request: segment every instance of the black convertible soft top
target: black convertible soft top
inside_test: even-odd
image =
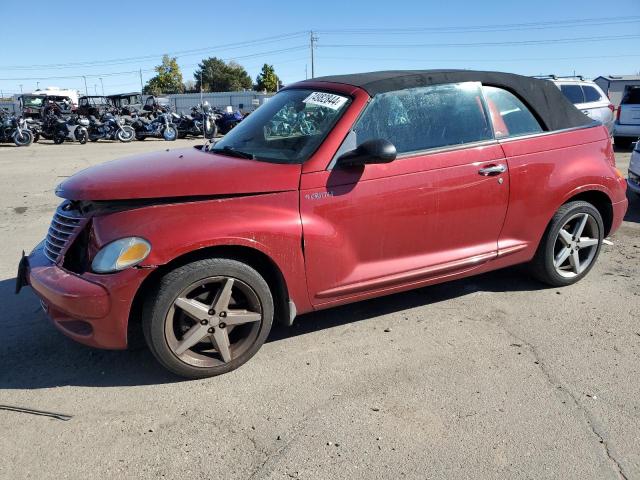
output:
[[[398,71],[386,71],[319,77],[300,82],[295,86],[302,86],[310,82],[329,82],[346,84],[362,88],[372,96],[386,92],[431,85],[475,81],[480,82],[485,85],[503,88],[514,94],[530,107],[547,130],[558,130],[583,126],[593,123],[591,119],[575,108],[552,82],[515,74],[489,71],[455,70],[400,70]]]

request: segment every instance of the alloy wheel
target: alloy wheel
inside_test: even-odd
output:
[[[600,234],[598,223],[594,217],[587,213],[577,213],[568,219],[559,231],[554,246],[554,266],[557,273],[563,277],[568,278],[572,278],[582,273],[592,264],[598,250]]]
[[[225,276],[217,276],[203,279],[189,286],[176,297],[165,318],[165,337],[168,345],[174,355],[187,364],[199,367],[209,367],[227,364],[249,350],[258,338],[263,318],[262,308],[256,292],[247,284],[238,279]]]

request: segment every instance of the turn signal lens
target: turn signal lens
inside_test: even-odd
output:
[[[151,245],[144,239],[137,237],[128,237],[111,242],[102,248],[96,255],[92,262],[92,270],[97,273],[109,273],[119,271],[138,264],[144,260],[149,254],[151,250]]]

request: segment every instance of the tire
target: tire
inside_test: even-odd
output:
[[[53,139],[54,144],[59,145],[65,142],[65,137],[62,135],[55,135]]]
[[[87,143],[88,138],[88,134],[86,130],[82,129],[78,129],[75,133],[75,136],[79,143],[83,145]]]
[[[40,138],[40,134],[36,132],[34,133],[33,134],[33,143],[37,143],[38,142]]]
[[[30,146],[33,141],[33,135],[31,131],[25,129],[20,132],[16,131],[13,137],[14,142],[16,146],[20,147],[25,146]]]
[[[208,139],[214,139],[218,132],[217,124],[213,120],[209,120],[204,122],[204,131],[205,129],[204,136]]]
[[[542,282],[555,287],[567,286],[577,282],[587,275],[596,262],[600,252],[604,236],[604,226],[600,212],[591,204],[583,201],[574,201],[563,205],[556,213],[552,219],[539,245],[535,256],[530,266],[533,276]],[[586,217],[585,223],[579,241],[575,235],[577,226]],[[560,265],[556,267],[556,262],[562,259],[564,255],[568,255]],[[587,243],[593,244],[587,247]]]
[[[236,369],[252,358],[264,343],[270,331],[273,322],[274,308],[272,295],[268,285],[262,276],[251,267],[238,261],[224,258],[215,258],[196,261],[173,270],[160,279],[159,284],[149,292],[144,304],[142,327],[146,342],[154,356],[165,368],[179,376],[194,379],[220,375]],[[220,306],[218,313],[214,310],[217,306],[216,298],[222,297],[222,287],[215,287],[208,293],[205,289],[217,282],[224,286],[230,279],[233,307],[244,306],[245,310],[234,310],[227,299],[227,308]],[[204,314],[190,316],[176,304],[190,295],[190,302],[195,301],[201,308],[204,304]],[[232,327],[233,312],[249,312],[242,315],[260,315],[259,321],[254,319]],[[223,360],[223,349],[216,347],[215,338],[219,334],[226,335],[228,360]],[[192,330],[198,335],[191,335],[197,343],[182,352],[176,352]],[[210,323],[203,325],[203,315],[210,319]],[[229,327],[223,324],[224,319],[229,321]],[[200,297],[192,296],[203,291]],[[245,293],[248,300],[242,301]],[[231,342],[234,337],[240,340]],[[203,294],[206,301],[201,302]]]
[[[144,141],[146,138],[146,136],[141,134],[136,133],[135,137],[137,141]]]
[[[174,141],[176,140],[178,136],[178,132],[177,128],[173,125],[168,125],[163,129],[162,134],[162,136],[165,141]]]
[[[633,139],[629,137],[614,137],[614,143],[616,147],[623,149],[629,149],[631,146]]]
[[[116,133],[116,139],[120,141],[120,142],[127,143],[132,141],[135,137],[135,132],[133,128],[126,126],[121,127]]]

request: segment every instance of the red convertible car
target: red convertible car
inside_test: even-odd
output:
[[[95,347],[124,350],[136,329],[141,329],[153,354],[167,369],[191,379],[229,372],[251,358],[263,344],[275,320],[289,324],[299,314],[528,262],[536,278],[556,287],[572,284],[586,275],[596,262],[604,238],[619,228],[626,210],[625,180],[616,167],[608,130],[577,111],[551,82],[506,73],[454,70],[448,71],[392,71],[317,78],[286,87],[216,144],[148,154],[94,166],[64,181],[55,191],[65,201],[58,207],[45,240],[20,262],[17,289],[30,284],[56,327],[75,340]]]

